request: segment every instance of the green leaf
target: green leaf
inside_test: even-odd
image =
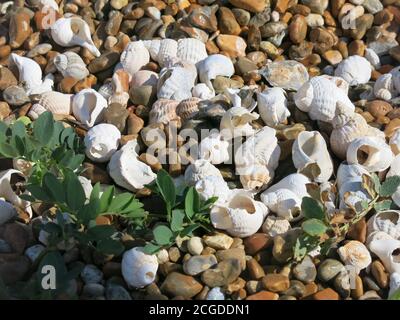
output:
[[[212,197],[208,199],[203,203],[201,204],[200,211],[208,210],[218,199],[218,197],[214,196],[216,197]]]
[[[303,231],[307,233],[309,235],[314,237],[315,236],[320,236],[324,234],[327,230],[327,226],[320,220],[312,218],[314,219],[305,220],[302,224],[302,227]]]
[[[24,141],[20,136],[15,136],[13,145],[17,151],[18,151],[19,155],[24,155],[26,153],[26,149]]]
[[[298,239],[297,237],[295,245],[293,249],[293,252],[294,258],[296,261],[300,261],[306,256],[307,252],[307,247],[303,246],[299,237]]]
[[[99,199],[92,199],[91,201],[78,210],[77,215],[78,219],[84,224],[87,225],[90,221],[95,219],[100,213],[99,209],[100,207],[100,203]]]
[[[87,236],[94,241],[96,241],[109,238],[114,235],[116,231],[113,226],[107,225],[97,225],[87,230]]]
[[[109,205],[110,205],[114,195],[115,186],[111,186],[105,190],[102,194],[100,200],[100,212],[102,213],[107,212]]]
[[[197,192],[194,187],[190,187],[187,192],[185,198],[185,212],[188,217],[191,218],[195,215],[196,212],[199,212],[200,203],[199,196]]]
[[[164,170],[163,169],[158,172],[156,181],[159,191],[165,202],[169,204],[172,208],[175,204],[176,199],[175,186],[173,181],[169,174]]]
[[[381,185],[378,175],[374,173],[372,173],[371,176],[372,179],[374,184],[374,188],[375,192],[379,194],[381,186]]]
[[[323,210],[319,203],[317,201],[310,197],[303,197],[301,207],[301,209],[305,218],[312,219],[324,220],[325,219],[325,215]]]
[[[33,134],[36,139],[41,143],[46,146],[49,141],[49,137],[52,137],[54,130],[54,121],[52,113],[46,111],[39,116],[37,120],[34,121],[33,126]]]
[[[391,200],[384,200],[379,202],[378,202],[374,204],[374,208],[377,212],[387,210],[391,208],[392,202]]]
[[[53,222],[47,222],[49,223],[42,224],[41,229],[49,233],[58,235],[62,233],[62,228],[57,224]]]
[[[151,243],[147,243],[143,249],[143,252],[147,254],[151,254],[150,255],[155,253],[159,251],[162,247],[162,246],[155,245]]]
[[[34,198],[41,201],[45,201],[47,202],[51,200],[46,191],[42,189],[39,185],[33,184],[29,184],[31,185],[27,185],[26,188],[31,194]]]
[[[62,184],[52,173],[47,172],[44,176],[43,179],[43,183],[48,195],[49,195],[55,200],[58,202],[64,202],[65,200],[65,193],[66,193]]]
[[[194,223],[184,228],[180,233],[180,235],[181,237],[186,236],[192,236],[192,233],[197,229],[201,227],[201,225],[197,223]]]
[[[33,196],[26,194],[22,194],[18,196],[23,200],[31,202],[35,202],[36,200]]]
[[[399,186],[400,186],[400,176],[393,176],[386,178],[386,179],[381,186],[379,192],[380,195],[384,197],[388,197],[394,194]]]
[[[99,199],[100,195],[100,184],[98,181],[93,188],[90,196],[90,201],[94,200],[95,199]]]
[[[14,158],[18,156],[18,152],[12,145],[5,142],[0,142],[0,155],[7,158]]]
[[[107,210],[108,212],[112,212],[116,213],[118,212],[130,203],[133,197],[132,194],[128,193],[121,193],[123,194],[119,194],[113,198]]]
[[[172,231],[166,226],[164,225],[159,225],[153,229],[153,233],[155,241],[160,245],[166,245],[170,244],[172,239],[173,235]]]
[[[396,290],[388,299],[389,300],[398,300],[396,301],[400,300],[400,289]]]
[[[171,230],[175,232],[180,231],[183,229],[183,223],[185,216],[185,212],[181,209],[176,209],[172,211]]]
[[[111,239],[102,239],[97,242],[96,249],[101,252],[105,254],[108,254],[117,256],[121,254],[124,250],[125,249],[123,245],[120,241]]]
[[[84,204],[86,200],[86,196],[83,188],[77,176],[72,172],[67,171],[66,177],[64,181],[66,190],[66,201],[69,207],[73,210],[77,210],[81,208]]]

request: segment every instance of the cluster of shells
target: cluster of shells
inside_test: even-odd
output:
[[[204,200],[217,196],[218,200],[210,212],[213,227],[232,237],[246,239],[262,232],[273,240],[295,233],[301,220],[301,200],[308,195],[307,185],[314,184],[331,195],[325,204],[331,214],[369,197],[362,188],[362,174],[378,173],[381,178],[400,174],[400,113],[396,110],[400,100],[400,48],[397,35],[400,28],[400,2],[389,0],[281,0],[177,1],[145,0],[139,1],[109,0],[17,0],[0,3],[0,119],[8,123],[25,116],[34,121],[42,112],[49,111],[58,119],[73,127],[83,137],[87,159],[82,183],[89,195],[93,183],[112,184],[136,193],[145,202],[151,192],[144,187],[156,178],[156,172],[164,167],[173,176],[176,183],[194,186]],[[343,263],[354,267],[358,273],[369,268],[373,259],[380,259],[390,277],[391,293],[400,286],[400,211],[392,210],[369,217],[366,237],[347,242],[337,250]],[[122,274],[129,285],[139,288],[154,283],[162,254],[150,256],[136,248],[126,252],[122,260]],[[15,217],[15,207],[26,210],[30,218],[38,213],[17,196],[11,182],[13,176],[26,179],[26,164],[14,160],[12,168],[8,167],[0,174],[1,202],[0,225]],[[199,133],[208,128],[209,134],[195,142],[184,134],[188,129]],[[392,197],[395,204],[400,207],[400,189]],[[198,147],[195,155],[185,151],[194,144]],[[240,146],[232,153],[234,141],[240,141]],[[352,196],[345,202],[344,195],[349,192]],[[46,246],[46,234],[39,241]],[[169,147],[175,138],[176,149]]]

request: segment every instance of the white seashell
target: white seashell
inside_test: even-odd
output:
[[[227,110],[222,117],[220,124],[220,128],[221,134],[226,140],[229,140],[241,136],[248,136],[253,135],[254,131],[250,124],[250,122],[259,118],[259,115],[255,113],[252,113],[248,110],[242,107],[234,107]]]
[[[193,97],[188,99],[182,100],[179,104],[176,109],[176,114],[184,121],[191,119],[197,115],[199,111],[199,107],[198,107],[200,100],[201,99]]]
[[[193,73],[193,69],[189,67],[174,66],[170,68],[165,68],[161,70],[160,75],[157,86],[157,97],[159,98],[170,99],[179,101],[193,97],[192,96],[191,91],[194,86],[197,74]]]
[[[101,94],[107,101],[110,98],[113,93],[113,88],[111,82],[106,82],[98,89],[98,93]]]
[[[211,209],[210,214],[211,221],[214,227],[218,229],[226,230],[226,232],[232,236],[243,238],[250,236],[258,231],[262,225],[264,219],[268,213],[268,209],[261,202],[255,201],[249,193],[242,190],[235,191],[232,191],[230,196],[224,205],[216,205]]]
[[[250,112],[254,110],[255,109],[257,105],[257,101],[252,98],[253,93],[257,90],[257,87],[246,86],[239,89],[227,88],[224,90],[224,94],[232,105],[232,107],[243,107],[250,111]],[[245,94],[244,98],[243,94]]]
[[[216,96],[214,90],[211,90],[206,84],[202,83],[199,83],[195,85],[192,90],[192,96],[195,97],[199,98],[202,100],[206,100],[211,99]]]
[[[394,239],[400,240],[400,211],[396,210],[386,210],[378,212],[369,219],[367,224],[368,228],[368,234],[378,231],[385,232]]]
[[[264,222],[262,226],[262,231],[272,237],[274,237],[277,235],[283,234],[290,230],[291,228],[290,222],[286,219],[281,217],[277,217],[270,215],[268,215]]]
[[[266,125],[273,127],[285,122],[290,115],[290,113],[287,107],[287,99],[284,90],[278,87],[273,88],[269,88],[260,93],[257,94],[258,109],[260,116]]]
[[[346,182],[340,187],[339,192],[340,203],[339,208],[341,209],[345,209],[350,206],[358,208],[361,201],[368,201],[372,200],[371,196],[363,189],[361,181],[356,181],[352,182]],[[349,192],[349,196],[345,199],[345,195]]]
[[[292,149],[292,157],[294,165],[298,170],[298,171],[302,171],[306,166],[313,163],[317,164],[320,169],[321,173],[314,180],[319,183],[323,182],[328,181],[331,176],[333,172],[333,164],[324,139],[321,134],[317,131],[304,131],[299,134],[294,143]]]
[[[234,67],[232,62],[230,58],[229,58],[224,55],[219,54],[215,54],[209,56],[197,64],[198,72],[200,81],[208,86],[210,90],[214,91],[211,81],[212,80],[219,76],[231,77],[234,73]]]
[[[121,135],[120,131],[114,125],[110,124],[103,123],[93,126],[87,133],[84,139],[85,151],[87,157],[96,162],[105,162],[109,161],[113,153],[117,151]]]
[[[400,241],[392,239],[392,240],[389,239],[385,240],[375,240],[370,243],[369,246],[370,251],[377,255],[384,265],[386,270],[390,273],[394,273],[395,272],[400,273]]]
[[[15,183],[19,181],[27,182],[26,178],[20,171],[13,169],[8,169],[0,172],[0,198],[4,198],[8,202],[19,208],[23,209],[31,215],[30,202],[21,199],[19,196],[22,193],[15,191]],[[16,181],[13,180],[17,177]]]
[[[196,182],[195,187],[196,190],[199,194],[201,198],[205,201],[213,197],[218,197],[217,204],[223,204],[227,200],[229,196],[230,190],[226,182],[219,176],[205,176],[204,178]]]
[[[72,77],[78,80],[81,80],[85,78],[89,75],[89,71],[86,67],[86,65],[80,56],[76,53],[71,51],[67,51],[62,54],[58,54],[54,59],[53,62],[58,71],[65,77]]]
[[[156,177],[156,176],[148,165],[138,160],[137,150],[138,146],[137,141],[133,140],[126,144],[118,151],[113,154],[108,165],[108,172],[116,184],[128,190],[133,191],[144,188],[144,186],[151,183]]]
[[[132,76],[150,61],[150,56],[149,52],[144,45],[143,41],[135,41],[129,43],[121,54],[120,58],[120,62],[123,68],[126,72]]]
[[[340,89],[347,95],[348,95],[349,87],[350,87],[347,81],[340,77],[329,75],[324,75],[326,74],[320,76],[329,80],[334,83],[336,87]]]
[[[51,8],[58,12],[59,10],[59,8],[57,2],[54,0],[39,0],[39,7],[40,9]]]
[[[355,108],[354,106],[343,90],[338,88],[333,81],[321,76],[317,76],[312,78],[304,84],[301,87],[294,95],[294,100],[297,107],[303,112],[307,112],[312,120],[318,120],[326,122],[331,122],[337,112],[337,108],[340,106],[343,113],[352,114]]]
[[[50,111],[54,114],[59,114],[66,115],[71,114],[72,105],[72,101],[73,95],[71,94],[65,94],[60,92],[54,91],[50,91],[41,94],[37,104],[44,108],[46,111]]]
[[[162,40],[156,39],[152,40],[143,40],[143,43],[146,48],[149,52],[151,59],[158,62],[157,57],[158,59],[158,55],[160,48]]]
[[[274,171],[270,172],[268,168],[264,165],[257,164],[251,164],[243,166],[238,169],[237,166],[237,171],[240,175],[240,181],[244,189],[250,191],[259,191],[265,188],[266,185],[273,179],[274,175]]]
[[[43,113],[47,111],[44,107],[38,104],[34,104],[29,110],[28,115],[30,119],[35,120]]]
[[[370,172],[377,172],[385,170],[390,166],[394,158],[394,156],[390,148],[382,139],[375,137],[361,137],[353,140],[350,144],[347,151],[347,162],[350,164],[358,164],[360,165]]]
[[[374,94],[378,99],[389,100],[397,96],[397,91],[393,83],[393,75],[389,73],[380,76],[376,81],[374,85]]]
[[[158,99],[153,105],[151,110],[149,114],[149,124],[158,123],[168,124],[169,122],[174,120],[178,120],[179,118],[176,112],[177,107],[179,103],[178,101],[166,99]]]
[[[389,142],[390,148],[391,146],[392,152],[396,155],[398,155],[400,152],[400,129],[397,129],[393,134],[390,139]]]
[[[388,178],[392,176],[400,176],[400,156],[398,155],[397,155],[392,162],[389,170],[386,176]],[[400,188],[397,188],[397,190],[395,192],[391,197],[397,206],[400,206]]]
[[[298,196],[296,197],[302,198],[306,196],[309,196],[307,191],[307,187],[306,185],[311,182],[308,177],[302,174],[298,173],[294,173],[287,176],[278,182],[267,189],[264,193],[265,194],[269,193],[270,192],[274,192],[280,189],[287,189],[291,191],[295,194]]]
[[[131,76],[124,70],[120,69],[115,71],[111,80],[111,83],[113,91],[112,95],[109,97],[108,102],[109,104],[116,103],[121,105],[122,106],[126,107],[129,99],[129,84]]]
[[[267,206],[269,210],[277,214],[278,216],[288,220],[289,221],[297,220],[302,218],[301,211],[301,206],[302,198],[299,198],[295,193],[288,189],[278,189],[278,190],[271,192],[267,190],[267,191],[261,194],[261,201]]]
[[[388,297],[390,297],[396,292],[400,289],[400,273],[395,272],[390,275],[390,282],[389,286],[390,288],[389,292]]]
[[[369,234],[367,232],[367,238],[365,243],[368,248],[369,248],[370,243],[377,240],[393,240],[393,238],[389,235],[386,233],[382,231],[375,231]]]
[[[51,35],[54,41],[59,45],[65,47],[70,47],[78,45],[88,49],[94,56],[99,57],[101,54],[97,48],[94,44],[92,40],[89,27],[87,23],[82,19],[78,17],[75,16],[67,18],[64,17],[57,20],[51,27]]]
[[[200,142],[199,147],[199,159],[205,159],[209,161],[213,164],[220,164],[228,160],[229,160],[229,142],[223,140],[220,134],[214,132],[209,135]]]
[[[12,204],[6,201],[0,199],[0,226],[17,217],[18,215],[17,211],[16,210]]]
[[[219,170],[212,164],[207,160],[203,159],[198,159],[193,163],[188,166],[185,171],[184,177],[185,181],[189,186],[193,186],[199,181],[203,179],[208,176],[215,176],[220,177],[222,180],[223,178]]]
[[[83,176],[78,176],[78,180],[79,180],[82,186],[87,200],[89,200],[92,192],[93,191],[93,187],[91,182],[92,181],[87,178]]]
[[[367,48],[365,50],[364,56],[370,63],[375,69],[379,69],[381,65],[379,56],[377,55],[373,49]]]
[[[156,88],[158,81],[159,77],[158,74],[152,71],[146,70],[139,70],[132,75],[132,77],[130,85],[132,87],[138,86],[149,85],[155,88]]]
[[[47,91],[51,91],[54,83],[54,79],[52,74],[48,74],[45,78],[45,81],[42,81],[42,71],[38,63],[32,59],[20,56],[14,53],[11,53],[10,58],[10,63],[14,65],[18,68],[19,76],[19,81],[23,86],[25,90],[28,95],[35,94],[39,94]]]
[[[93,126],[102,120],[104,110],[108,107],[107,100],[103,96],[93,89],[84,89],[74,95],[72,102],[72,111],[76,119],[84,125],[89,128]]]
[[[345,265],[354,268],[358,275],[361,270],[366,268],[370,265],[372,261],[371,256],[366,246],[362,243],[358,241],[349,241],[344,245],[340,247],[337,251],[341,259]]]
[[[371,65],[368,60],[363,57],[356,55],[354,55],[347,58],[340,62],[335,71],[335,76],[341,77],[348,82],[351,86],[361,84],[367,83],[370,79],[372,70]]]
[[[179,39],[177,43],[177,57],[183,61],[186,61],[195,64],[205,59],[208,55],[205,46],[203,42],[197,39],[191,38],[185,38],[183,39]]]
[[[361,182],[362,180],[362,175],[364,174],[369,176],[370,175],[368,171],[363,167],[357,164],[349,164],[345,162],[342,162],[339,167],[336,174],[336,181],[339,188],[346,183],[351,182]]]
[[[122,259],[121,263],[121,267],[122,275],[127,284],[135,288],[141,288],[146,286],[154,282],[157,273],[158,265],[157,257],[154,255],[149,255],[143,252],[143,247],[135,247],[125,252]]]
[[[172,59],[177,57],[178,44],[176,40],[170,39],[165,39],[161,40],[160,45],[158,51],[157,58],[152,60],[156,60],[160,65],[162,67],[166,66],[167,63]]]

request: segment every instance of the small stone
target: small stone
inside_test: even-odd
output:
[[[390,56],[396,60],[398,62],[400,62],[400,46],[396,46],[396,47],[390,49],[389,52]]]
[[[366,46],[362,40],[353,40],[348,46],[348,53],[351,57],[351,55],[355,55],[364,56]]]
[[[111,5],[115,10],[119,10],[126,6],[127,5],[129,1],[127,0],[111,0],[110,5],[111,3]]]
[[[102,271],[105,277],[108,278],[109,278],[113,276],[122,276],[121,269],[121,263],[112,261],[108,261],[110,262],[106,262],[102,269]]]
[[[235,35],[239,35],[241,31],[241,28],[238,22],[237,22],[234,14],[229,8],[225,7],[220,7],[218,13],[219,13],[219,17],[218,26],[220,31],[224,34]]]
[[[256,70],[257,70],[257,65],[255,64],[246,57],[239,57],[236,63],[235,62],[235,66],[237,70],[237,74],[243,75],[251,71]]]
[[[327,9],[329,2],[329,0],[301,0],[302,3],[310,8],[312,12],[320,14],[324,14],[322,13]]]
[[[275,10],[278,12],[282,14],[285,13],[288,8],[289,2],[292,2],[288,0],[278,0],[276,1]]]
[[[176,247],[171,247],[168,251],[170,261],[175,262],[176,262],[181,258],[181,254],[180,250]]]
[[[297,15],[293,17],[289,27],[289,35],[292,42],[296,44],[300,44],[301,42],[305,40],[307,33],[307,22],[305,17],[301,15]]]
[[[254,280],[258,280],[266,275],[261,265],[253,258],[247,261],[247,269],[251,279]]]
[[[46,248],[42,245],[40,244],[36,244],[26,249],[24,254],[30,259],[32,263],[36,261],[36,260]]]
[[[251,17],[249,12],[245,10],[238,8],[233,8],[232,11],[237,21],[241,26],[245,26],[248,25]]]
[[[268,41],[261,41],[260,44],[260,50],[261,50],[267,54],[271,59],[276,59],[280,54],[279,49],[272,43]]]
[[[207,295],[206,300],[225,300],[225,296],[220,287],[215,287],[210,290]]]
[[[92,73],[94,74],[109,69],[119,61],[120,57],[119,53],[114,51],[109,51],[108,52],[104,52],[101,56],[94,59],[88,66],[88,70]]]
[[[255,13],[262,12],[267,5],[267,1],[263,0],[229,0],[230,3],[235,7],[250,11],[251,12]]]
[[[248,31],[247,42],[250,50],[257,50],[260,48],[260,44],[262,39],[261,33],[258,27],[251,24]]]
[[[370,277],[369,276],[365,276],[364,278],[363,276],[363,281],[364,285],[366,288],[371,290],[378,291],[380,290],[380,288],[376,282]]]
[[[391,13],[389,9],[385,8],[386,9],[382,10],[381,11],[374,15],[374,24],[377,25],[381,25],[393,21],[394,17],[393,13],[392,12]]]
[[[105,123],[112,124],[117,127],[120,132],[124,132],[129,114],[129,113],[126,108],[126,107],[118,103],[111,103],[105,110],[103,114],[103,122]],[[133,133],[129,133],[127,134],[131,134]]]
[[[302,230],[296,229],[292,229],[284,234],[275,236],[274,239],[274,244],[272,252],[274,259],[280,263],[284,263],[289,261],[293,255],[293,248],[298,237],[301,231]]]
[[[177,272],[173,272],[168,274],[167,278],[165,279],[160,288],[161,292],[162,292],[172,297],[181,296],[188,299],[193,297],[199,293],[202,289],[204,287],[197,281],[192,277]]]
[[[283,292],[289,289],[290,285],[290,282],[288,277],[280,274],[267,274],[266,276],[261,279],[261,281],[265,289],[272,292]]]
[[[328,30],[318,27],[319,28],[312,29],[309,35],[309,37],[310,41],[314,43],[314,49],[316,53],[321,54],[330,49],[337,43],[337,38],[333,33]]]
[[[370,112],[373,117],[377,118],[381,116],[386,116],[389,112],[393,110],[393,108],[388,102],[380,100],[373,100],[375,101],[368,102],[366,106],[366,109]]]
[[[8,243],[8,242],[0,238],[0,254],[3,253],[12,253],[13,251],[13,250],[9,244]]]
[[[379,287],[383,289],[387,288],[389,281],[389,275],[386,273],[385,268],[381,262],[377,260],[374,260],[371,266],[371,273],[379,286]]]
[[[11,106],[16,107],[21,106],[29,102],[30,102],[30,100],[24,89],[18,86],[13,85],[8,87],[3,91],[3,99]]]
[[[113,285],[108,285],[106,289],[106,296],[107,300],[132,300],[132,299],[129,293],[124,287],[120,285],[112,284]]]
[[[239,278],[224,288],[226,293],[228,294],[232,294],[232,293],[237,291],[245,287],[246,283],[245,279]]]
[[[183,269],[185,273],[192,276],[197,275],[210,268],[217,264],[217,260],[215,256],[213,255],[196,255],[198,256],[193,256],[191,257],[183,263]]]
[[[367,224],[365,218],[362,218],[361,220],[351,226],[349,232],[347,233],[347,237],[350,239],[356,240],[362,242],[360,243],[365,243],[366,239],[367,231]]]
[[[3,261],[0,257],[0,277],[3,281],[5,285],[13,284],[18,281],[22,280],[26,273],[28,272],[31,265],[30,261],[27,257],[23,256],[18,256],[15,260],[7,261]]]
[[[220,287],[225,286],[231,283],[237,279],[241,273],[240,261],[236,259],[228,259],[222,261],[218,263],[217,267],[213,269],[209,269],[202,273],[201,279],[203,283],[212,288],[215,287]]]
[[[334,280],[333,285],[336,291],[339,293],[342,298],[346,298],[350,296],[351,290],[351,285],[349,273],[346,271],[340,273],[336,276]]]
[[[320,27],[324,26],[324,19],[322,15],[318,14],[310,13],[306,18],[306,20],[308,27],[313,28]]]
[[[307,284],[313,282],[315,279],[317,274],[317,270],[312,260],[309,256],[306,256],[302,261],[293,268],[293,274],[295,278]]]
[[[253,256],[253,255],[262,250],[266,248],[273,243],[271,237],[264,233],[257,233],[245,239],[244,240],[244,244],[246,253]]]
[[[9,69],[5,67],[1,67],[0,70],[0,91],[2,91],[6,89],[11,86],[16,86],[18,83],[18,81],[14,75]]]
[[[396,130],[400,128],[400,118],[393,118],[388,125],[386,125],[384,132],[386,137],[390,138],[394,133]]]
[[[313,297],[314,300],[339,300],[339,295],[337,292],[330,288],[326,288],[326,289],[320,291],[314,294]]]
[[[233,238],[232,238],[227,235],[223,233],[217,233],[213,235],[207,235],[203,237],[203,240],[206,245],[217,250],[225,250],[230,248],[233,242]]]
[[[384,9],[382,2],[379,0],[364,0],[362,4],[362,5],[369,13],[374,14],[378,13],[380,11]]]
[[[364,112],[362,112],[361,115],[365,120],[368,123],[370,123],[374,121],[375,119],[371,114],[370,112],[366,111]]]
[[[365,14],[360,17],[356,19],[356,27],[355,29],[351,29],[350,28],[349,33],[352,38],[356,40],[361,40],[365,35],[367,31],[371,28],[373,24],[374,16],[371,14]]]
[[[7,102],[1,101],[0,104],[0,121],[2,121],[9,116],[12,110],[11,109]]]
[[[81,272],[81,277],[85,284],[92,283],[99,283],[101,282],[103,278],[103,274],[101,270],[99,269],[94,265],[88,264],[89,265],[85,265],[85,266]]]
[[[277,22],[270,22],[265,24],[260,27],[260,31],[263,38],[269,38],[268,40],[272,42],[272,37],[273,37],[280,34],[288,29],[288,25],[285,23],[281,21]]]
[[[91,299],[103,296],[105,291],[105,289],[103,285],[96,283],[91,283],[83,285],[82,293],[81,295],[85,298],[91,298]]]
[[[202,252],[204,248],[202,241],[200,237],[191,237],[187,243],[187,248],[190,254],[195,255],[200,255]]]
[[[381,300],[381,298],[377,293],[376,291],[371,290],[366,292],[358,299],[361,300]]]
[[[113,10],[113,11],[110,12],[109,15],[107,22],[105,26],[105,32],[110,36],[116,36],[119,30],[123,19],[123,15],[121,12]]]
[[[224,52],[232,58],[234,58],[246,55],[245,51],[247,46],[246,42],[241,37],[233,35],[226,35],[222,34],[217,37],[216,42],[220,50]]]
[[[28,243],[29,239],[29,234],[26,227],[24,225],[17,223],[9,223],[5,225],[5,226],[2,238],[9,244],[15,253],[22,254],[24,251]]]
[[[266,291],[261,291],[259,292],[254,294],[247,297],[246,300],[278,300],[279,296],[277,293]]]
[[[240,248],[231,248],[233,249],[222,250],[218,250],[215,254],[219,262],[225,260],[234,258],[239,260],[243,271],[246,267],[246,257],[244,249]]]
[[[318,277],[321,281],[326,282],[327,282],[334,278],[334,277],[345,269],[343,264],[337,260],[333,259],[326,259],[319,265],[318,270]]]
[[[327,51],[322,54],[324,55],[322,55],[325,60],[332,65],[336,65],[340,63],[343,59],[342,55],[341,55],[340,51],[336,50],[327,50]]]
[[[362,295],[363,297],[364,292],[362,279],[360,276],[356,276],[355,281],[355,286],[351,291],[351,295],[353,299],[359,299]]]

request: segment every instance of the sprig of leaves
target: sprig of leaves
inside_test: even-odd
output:
[[[208,231],[210,230],[210,220],[208,212],[217,199],[216,197],[203,201],[194,187],[190,187],[185,189],[183,196],[179,196],[173,181],[169,174],[164,170],[160,170],[154,183],[148,186],[153,192],[159,195],[165,204],[166,212],[164,219],[165,223],[159,224],[154,227],[152,231],[153,235],[153,240],[145,246],[145,251],[150,254],[154,253],[163,248],[171,247],[176,241],[177,237],[191,236],[195,230],[201,228]]]

